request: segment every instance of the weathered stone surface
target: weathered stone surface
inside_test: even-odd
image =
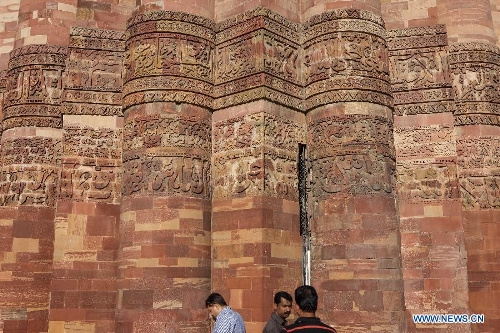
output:
[[[303,282],[303,237],[311,232],[312,283],[320,292],[320,316],[342,332],[495,332],[500,325],[499,188],[500,93],[499,88],[499,4],[497,0],[385,1],[376,0],[264,1],[212,0],[160,1],[56,1],[6,0],[0,3],[0,332],[52,333],[67,332],[142,332],[197,333],[210,330],[203,301],[212,290],[220,292],[245,318],[248,333],[260,333],[272,309],[272,294],[279,290],[291,291]],[[419,313],[481,313],[487,320],[481,324],[416,325],[410,315]],[[298,166],[297,158],[300,144],[307,145],[306,161]],[[306,168],[305,179],[299,180],[298,169]]]

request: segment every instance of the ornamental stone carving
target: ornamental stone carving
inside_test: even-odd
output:
[[[338,10],[311,18],[304,26],[303,59],[303,69],[305,92],[305,97],[307,101],[306,110],[330,103],[356,101],[371,102],[391,107],[393,103],[390,90],[388,62],[384,28],[380,18],[370,13],[362,11]]]
[[[62,127],[62,114],[120,116],[125,109],[153,102],[188,103],[215,110],[263,98],[299,111],[308,112],[323,105],[339,102],[360,101],[394,107],[395,115],[454,112],[456,125],[500,125],[499,112],[495,106],[500,100],[497,81],[500,53],[495,46],[470,43],[447,46],[446,28],[441,25],[385,31],[381,17],[361,10],[336,10],[313,17],[302,24],[294,23],[267,9],[259,8],[217,24],[207,19],[184,13],[162,11],[139,14],[130,19],[125,33],[100,29],[72,28],[69,48],[39,45],[23,47],[12,52],[8,72],[5,76],[4,129],[21,126]],[[150,185],[140,185],[143,190],[175,192],[183,188],[208,195],[212,132],[210,128],[195,118],[184,118],[169,114],[131,118],[125,123],[123,155],[126,170],[138,177],[145,165],[160,165],[179,175],[174,181],[159,181],[150,171],[146,176]],[[215,187],[214,193],[222,193],[224,187],[233,188],[235,193],[255,188],[293,186],[289,179],[291,173],[271,170],[291,170],[300,130],[296,125],[266,115],[263,119],[235,119],[233,123],[215,124],[213,136],[214,181],[227,172],[222,152],[233,151],[231,156],[245,156],[245,163],[232,170],[234,182]],[[391,142],[392,123],[376,117],[357,119],[347,117],[323,120],[310,124],[309,134],[311,142],[325,142],[331,147],[315,151],[311,157],[317,161],[317,172],[329,175],[318,188],[320,192],[336,192],[341,179],[360,178],[354,171],[364,170],[364,188],[341,191],[393,191],[385,185],[373,184],[371,170],[379,170],[385,178],[393,176],[394,149],[383,142]],[[433,145],[419,144],[420,136],[448,135],[451,128],[424,128],[410,129],[400,128],[395,131],[399,157],[424,158],[436,154],[445,158],[454,152],[448,140],[435,141]],[[68,174],[84,173],[87,167],[99,173],[97,165],[65,162]],[[352,132],[349,154],[340,156],[336,140],[347,137],[346,129]],[[97,149],[95,158],[109,159],[111,167],[117,167],[118,152]],[[77,129],[67,128],[68,134],[65,138],[65,152],[86,155],[70,142],[77,137],[69,134]],[[378,153],[369,153],[357,145],[374,139]],[[7,152],[11,149],[6,141],[4,160],[10,165],[21,158]],[[76,193],[80,190],[61,187],[61,193]],[[266,145],[265,153],[255,151],[254,146]],[[260,182],[259,169],[270,171]],[[69,184],[79,183],[73,177],[65,176]],[[184,185],[167,187],[183,179]],[[137,193],[132,184],[126,193]],[[332,157],[336,162],[330,165],[325,161]],[[182,153],[189,148],[196,153]]]
[[[184,102],[209,108],[213,107],[213,63],[215,44],[214,24],[207,20],[196,16],[179,13],[162,11],[138,15],[130,20],[128,24],[126,48],[124,63],[124,75],[123,104],[125,108],[135,105],[154,102]]]
[[[0,206],[16,205],[35,205],[52,206],[57,198],[58,170],[56,166],[60,162],[61,148],[61,140],[57,139],[37,137],[31,137],[29,138],[21,138],[3,141],[1,148],[1,154],[2,158],[1,162],[2,168],[0,171]]]
[[[265,195],[292,200],[298,200],[297,183],[297,151],[299,142],[303,142],[303,130],[299,125],[285,118],[263,113],[249,115],[215,123],[213,135],[213,198],[220,198],[257,195]]]
[[[64,144],[59,195],[62,200],[85,201],[97,201],[114,203],[118,201],[121,195],[120,191],[122,174],[121,165],[122,154],[120,148],[122,144],[122,130],[107,128],[95,128],[70,125],[65,127],[63,139]]]
[[[460,191],[462,199],[462,205],[465,210],[488,209],[497,209],[500,207],[499,194],[500,184],[499,180],[500,172],[500,138],[493,136],[481,136],[477,137],[463,138],[457,140],[458,154],[458,159],[457,163],[460,169]]]
[[[127,160],[124,164],[124,170],[122,194],[128,196],[149,194],[158,195],[183,195],[205,199],[210,198],[210,160],[183,154],[179,156],[165,154],[148,157],[136,158]]]
[[[394,99],[394,108],[395,115],[407,115],[437,113],[454,112],[455,108],[454,97],[451,85],[449,62],[447,50],[447,39],[445,25],[436,25],[438,26],[423,27],[393,30],[388,32],[389,57],[392,88]]]
[[[211,121],[207,113],[199,114],[193,111],[192,113],[175,114],[171,113],[148,115],[142,114],[132,115],[126,119],[124,130],[123,158],[124,164],[123,194],[128,196],[149,193],[155,195],[184,195],[207,199],[211,194],[210,185]]]
[[[457,126],[476,124],[499,126],[500,121],[500,112],[498,108],[500,101],[500,76],[499,72],[500,68],[500,51],[497,46],[479,43],[464,43],[451,46],[449,50],[450,56],[450,66],[452,73],[453,90],[457,104],[457,109],[455,121]]]
[[[66,64],[66,82],[62,110],[63,114],[84,115],[118,116],[122,115],[123,62],[125,46],[124,33],[109,30],[72,27],[70,34],[68,57]]]
[[[500,51],[494,46],[470,43],[448,46],[445,27],[441,25],[385,31],[380,16],[360,10],[336,10],[313,17],[302,24],[294,23],[267,9],[258,8],[217,24],[205,18],[179,12],[159,11],[136,15],[129,20],[126,33],[77,27],[71,29],[69,49],[52,46],[36,45],[16,49],[11,55],[4,106],[6,127],[18,126],[23,121],[12,119],[29,111],[33,122],[51,126],[61,126],[57,120],[48,121],[42,117],[57,117],[61,114],[87,114],[120,115],[120,108],[155,102],[181,102],[199,105],[214,110],[260,99],[265,99],[305,112],[325,104],[350,101],[364,101],[394,107],[396,114],[409,114],[455,112],[455,100],[460,110],[456,116],[457,125],[473,123],[498,124],[492,104],[500,99],[496,84]],[[24,103],[44,104],[28,111],[21,108]]]
[[[222,108],[261,99],[267,99],[294,109],[303,110],[303,94],[301,72],[301,63],[300,26],[285,19],[267,9],[258,8],[219,24],[216,37],[215,72],[214,109]]]
[[[389,194],[394,194],[393,186],[395,179],[395,154],[391,136],[392,130],[392,121],[386,118],[361,115],[346,115],[344,116],[334,116],[318,119],[308,124],[308,140],[310,144],[310,156],[312,168],[312,190],[315,198],[325,198],[332,194],[339,195],[362,195],[382,193]]]
[[[3,129],[19,126],[37,126],[60,127],[61,106],[63,90],[63,81],[67,48],[45,45],[29,45],[16,49],[11,53],[6,90],[3,107],[4,115]]]

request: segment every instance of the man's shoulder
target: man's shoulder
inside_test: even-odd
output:
[[[276,332],[276,328],[277,326],[273,317],[271,315],[271,317],[266,324],[263,329],[263,333],[274,333]]]
[[[218,321],[229,322],[244,322],[242,317],[238,312],[231,308],[227,307],[218,315],[217,319]]]
[[[238,312],[228,306],[221,311],[216,320],[214,329],[214,333],[227,333],[230,326],[234,328],[230,332],[239,333],[244,333],[246,332],[243,318]]]
[[[272,319],[270,319],[266,324],[263,329],[263,333],[268,333],[273,326]]]
[[[332,327],[326,324],[319,320],[313,321],[305,321],[297,320],[296,322],[286,327],[285,332],[297,333],[302,332],[318,332],[336,333],[336,330]]]
[[[235,310],[234,309],[227,306],[225,309],[226,311],[220,313],[223,314],[229,317],[241,317],[241,315]]]

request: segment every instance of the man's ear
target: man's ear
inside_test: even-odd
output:
[[[273,309],[276,310],[277,310],[277,306],[278,307],[276,303],[273,302]]]

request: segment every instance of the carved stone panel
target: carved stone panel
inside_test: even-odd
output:
[[[483,136],[474,138],[465,138],[457,140],[458,154],[458,165],[460,169],[460,191],[462,199],[462,205],[465,210],[490,209],[500,209],[500,138],[496,137],[491,137]]]
[[[312,148],[320,150],[323,147],[339,147],[372,144],[384,149],[390,154],[393,154],[392,131],[392,120],[380,117],[361,115],[346,115],[336,117],[334,116],[322,118],[314,121],[309,124],[308,135]]]
[[[349,153],[345,153],[341,151],[330,150],[325,152],[325,155],[315,155],[312,164],[312,184],[313,196],[318,199],[323,199],[331,195],[366,195],[382,193],[389,194],[393,192],[393,174],[395,166],[393,160],[386,156],[379,155],[371,151],[353,151]]]
[[[91,201],[108,202],[113,203],[117,202],[121,194],[120,190],[121,182],[121,173],[120,169],[113,166],[101,165],[82,165],[74,163],[64,163],[61,175],[60,186],[60,193],[59,197],[64,200],[81,201],[87,202]]]
[[[213,153],[216,154],[234,150],[261,146],[264,142],[264,123],[265,119],[262,114],[253,114],[242,117],[232,118],[228,120],[218,122],[213,125]]]
[[[61,140],[47,138],[36,137],[32,138],[22,138],[4,141],[2,145],[0,177],[0,206],[15,205],[35,205],[52,206],[57,198],[58,174],[58,168],[54,166],[60,162],[61,146]]]
[[[1,71],[0,72],[0,90],[1,92],[5,92],[7,86],[8,80],[8,72],[7,70],[3,70]]]
[[[465,43],[461,44],[456,44],[450,47],[450,66],[452,70],[453,89],[457,105],[457,109],[455,121],[458,126],[477,124],[500,126],[500,50],[496,46],[478,43]]]
[[[123,76],[123,63],[125,42],[123,33],[108,30],[79,28],[73,27],[71,31],[69,52],[66,64],[66,82],[64,94],[63,114],[81,115],[83,114],[108,116],[115,115],[121,115]]]
[[[181,153],[177,154],[168,154],[135,158],[124,161],[124,170],[122,194],[127,196],[151,194],[152,195],[177,195],[195,197],[205,199],[210,198],[210,160],[207,158],[202,158]]]
[[[28,138],[18,138],[10,140],[6,140],[2,143],[1,152],[1,166],[31,164],[41,164],[56,165],[60,163],[61,145],[60,140],[38,137],[30,137]]]
[[[210,124],[207,119],[199,119],[193,116],[172,114],[155,115],[141,115],[133,118],[129,118],[124,128],[124,160],[128,160],[139,154],[143,153],[147,150],[149,154],[156,152],[164,152],[173,150],[186,149],[198,151],[203,155],[211,153],[211,131]]]
[[[217,199],[253,196],[268,196],[288,199],[294,201],[298,200],[296,172],[297,174],[297,165],[295,154],[287,154],[268,147],[261,149],[245,149],[237,153],[227,154],[214,157],[213,168],[213,197]]]
[[[215,88],[214,92],[215,100],[214,108],[218,109],[259,99],[266,99],[296,109],[303,110],[303,94],[301,73],[302,61],[299,30],[299,25],[289,21],[265,8],[258,8],[247,13],[240,15],[235,18],[219,24],[216,38],[217,44],[214,63],[215,69]]]
[[[157,114],[155,115],[140,115],[128,118],[124,128],[124,136],[123,157],[124,163],[123,194],[128,196],[149,194],[156,195],[172,195],[191,196],[206,199],[210,198],[210,175],[211,131],[209,118],[174,114]]]
[[[387,106],[392,106],[392,100],[389,81],[387,50],[383,25],[379,17],[371,13],[357,10],[336,10],[311,18],[304,26],[303,59],[303,82],[305,86],[306,109],[309,110],[319,106],[337,102],[370,102]]]
[[[445,26],[437,25],[438,26],[422,27],[393,30],[388,33],[389,56],[392,90],[394,95],[395,115],[407,115],[451,112],[455,110],[454,98],[451,86],[449,63],[447,49],[447,38]]]
[[[209,21],[196,16],[172,12],[162,11],[161,12],[139,15],[129,22],[128,35],[126,46],[124,76],[125,83],[124,87],[123,102],[124,107],[153,102],[184,102],[211,108],[213,97],[213,57],[215,46],[215,35],[213,23]]]
[[[9,66],[7,86],[4,101],[4,129],[20,126],[60,127],[60,106],[62,101],[64,70],[67,48],[45,45],[29,45],[12,51]]]
[[[316,199],[325,198],[331,195],[359,195],[383,193],[388,194],[393,193],[395,164],[394,149],[391,138],[392,122],[384,118],[361,115],[352,115],[348,116],[332,116],[316,120],[308,124],[308,140],[310,144],[310,156],[312,167],[312,193]]]
[[[58,172],[57,168],[36,166],[32,167],[14,167],[7,169],[2,169],[0,172],[0,206],[36,205],[53,206],[57,197],[57,188]]]
[[[496,102],[500,101],[500,91],[498,87],[498,69],[500,62],[500,53],[497,47],[491,45],[476,43],[468,43],[454,45],[450,47],[450,62],[452,67],[453,79],[453,86],[457,101],[463,102],[466,101],[489,101]]]
[[[120,92],[122,85],[121,68],[123,60],[121,54],[112,52],[99,50],[77,49],[71,49],[67,65],[67,81],[66,88],[68,89],[109,91]]]
[[[430,125],[429,126],[411,127],[399,127],[394,130],[394,140],[396,143],[396,149],[398,160],[413,159],[438,158],[446,158],[456,156],[455,140],[455,136],[452,125]]]
[[[299,125],[287,119],[265,113],[259,113],[218,122],[214,124],[213,135],[213,198],[231,198],[243,196],[253,196],[262,195],[298,201],[297,182],[297,151],[299,142],[303,142],[303,131]]]
[[[458,186],[456,156],[455,133],[451,124],[421,126],[399,127],[394,130],[394,140],[396,145],[397,159],[397,167],[398,193],[401,200],[405,202],[440,201],[458,198]]]
[[[466,177],[461,177],[460,182],[460,191],[462,199],[462,207],[466,210],[491,209],[500,209],[500,171],[487,176],[475,175],[470,175]]]
[[[116,51],[123,51],[125,48],[125,34],[120,31],[79,27],[72,27],[70,31],[70,36],[69,47],[75,49],[97,50]]]
[[[64,131],[64,156],[62,160],[62,169],[60,185],[60,198],[65,200],[84,201],[96,200],[102,202],[117,203],[121,194],[120,188],[121,184],[121,153],[122,135],[121,130],[72,126],[67,126]]]
[[[397,169],[398,173],[397,177],[398,181],[398,194],[401,200],[407,201],[430,201],[437,202],[445,200],[458,198],[457,173],[456,163],[454,159],[447,160],[443,159],[442,161],[424,160],[418,160],[398,162]]]

